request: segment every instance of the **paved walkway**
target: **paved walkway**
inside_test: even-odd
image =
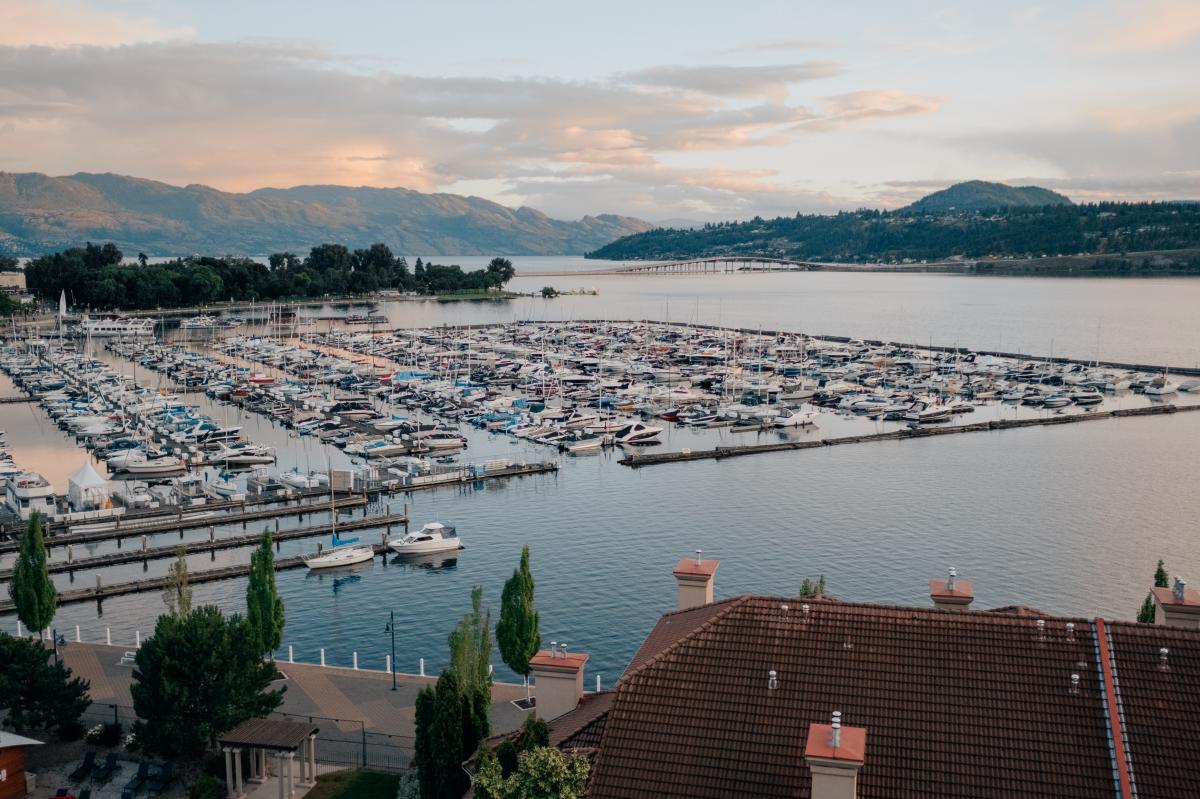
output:
[[[287,686],[279,713],[335,719],[337,728],[345,732],[363,730],[408,738],[410,745],[414,730],[414,705],[420,688],[435,682],[435,678],[397,674],[397,690],[391,691],[391,676],[385,672],[278,662],[278,667],[286,679],[275,684]],[[60,650],[64,660],[74,673],[90,681],[90,696],[97,705],[114,704],[131,709],[133,704],[130,692],[133,670],[130,648],[71,642]],[[510,703],[525,696],[525,688],[520,685],[498,683],[493,687],[492,724],[495,734],[515,729],[523,723],[526,713]]]

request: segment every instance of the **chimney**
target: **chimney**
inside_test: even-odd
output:
[[[841,712],[833,711],[831,724],[810,724],[805,751],[805,756],[811,775],[811,799],[857,799],[857,775],[864,762],[867,729],[841,726]]]
[[[948,576],[946,580],[930,580],[930,596],[935,607],[939,609],[967,610],[974,598],[973,589],[969,581],[958,579],[956,569],[952,566],[948,571]]]
[[[1155,606],[1155,623],[1200,630],[1200,592],[1187,588],[1185,580],[1175,576],[1173,587],[1153,587],[1151,591]]]
[[[543,720],[548,722],[576,708],[584,692],[584,668],[589,656],[583,653],[567,653],[566,643],[561,643],[560,648],[540,651],[529,661],[535,680],[536,713]]]
[[[680,561],[674,571],[677,584],[677,610],[683,610],[712,603],[714,578],[719,564],[718,560],[702,560],[702,550],[697,549],[695,558],[686,558]]]

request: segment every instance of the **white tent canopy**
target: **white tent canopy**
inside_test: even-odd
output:
[[[76,473],[69,478],[68,487],[68,495],[71,506],[78,511],[103,507],[110,497],[108,482],[93,467],[91,461],[87,460]]]

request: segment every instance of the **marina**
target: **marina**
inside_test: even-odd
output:
[[[110,530],[80,530],[95,538],[72,543],[69,566],[65,522],[48,529],[53,577],[66,598],[59,616],[88,628],[88,618],[102,613],[105,627],[145,626],[157,599],[137,599],[165,579],[165,566],[181,541],[187,547],[197,595],[220,602],[237,597],[244,585],[252,532],[259,522],[277,531],[279,577],[289,608],[319,586],[353,597],[363,585],[388,594],[410,590],[398,585],[385,587],[380,554],[389,562],[388,581],[412,582],[421,604],[434,600],[450,585],[502,566],[503,540],[545,540],[534,519],[549,495],[561,519],[543,522],[550,530],[566,526],[567,551],[587,556],[606,536],[585,544],[581,532],[633,522],[623,512],[602,523],[590,510],[621,484],[631,496],[666,491],[642,466],[679,462],[691,484],[704,461],[762,479],[755,454],[776,471],[800,449],[813,452],[795,467],[804,469],[806,485],[819,485],[818,473],[799,464],[860,442],[865,458],[895,460],[891,447],[959,449],[950,443],[971,437],[947,434],[1001,430],[1028,450],[1031,440],[1072,422],[1109,419],[1115,424],[1172,424],[1197,402],[1190,367],[893,343],[800,331],[609,319],[547,324],[536,321],[462,326],[342,328],[337,320],[284,328],[281,324],[175,328],[169,340],[117,336],[76,340],[63,356],[48,338],[36,358],[67,358],[56,367],[42,363],[54,376],[94,374],[107,394],[189,409],[112,420],[118,428],[106,438],[145,438],[162,456],[179,459],[184,477],[138,479],[94,458],[95,467],[115,487],[131,482],[162,493],[172,480],[202,495],[203,509],[168,503],[150,509],[133,501]],[[303,566],[327,535],[331,481],[342,518],[336,524],[341,537],[398,524],[386,498],[403,494],[409,506],[406,517],[452,519],[472,545],[414,558],[387,548],[387,532],[372,547],[373,568],[367,561],[343,575]],[[673,535],[712,547],[719,517],[687,519]],[[247,439],[273,457],[238,469],[227,453]],[[67,425],[66,447],[90,446],[106,440]],[[358,621],[336,631],[322,624],[322,637],[353,640]],[[428,652],[416,628],[400,636]],[[1001,439],[985,436],[987,449],[1008,449]],[[303,654],[305,633],[286,641]],[[120,549],[119,540],[146,536],[145,541]],[[28,407],[45,414],[43,396]],[[566,588],[551,577],[548,592]],[[527,477],[518,484],[491,477]]]

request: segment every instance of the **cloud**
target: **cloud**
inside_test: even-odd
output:
[[[8,0],[0,4],[0,46],[22,46],[35,45],[57,47],[86,44],[97,45],[112,45],[179,38],[191,35],[190,28],[165,28],[148,18],[97,10],[79,0]]]
[[[658,66],[623,75],[624,80],[633,84],[685,90],[721,97],[768,97],[777,102],[782,102],[786,97],[789,86],[799,83],[833,77],[845,71],[841,66],[832,62],[815,60],[799,63],[765,66],[692,66],[670,65]]]
[[[767,52],[777,52],[796,51],[828,48],[829,44],[820,41],[799,39],[776,39],[774,40],[763,40],[714,51],[710,54],[720,56],[757,54]]]
[[[1133,51],[1155,51],[1179,46],[1200,37],[1200,4],[1193,0],[1139,0],[1139,2],[1122,6],[1109,17],[1112,21],[1103,40],[1108,46]]]
[[[792,202],[820,208],[825,200],[783,185],[772,169],[687,169],[664,166],[663,159],[699,151],[733,151],[784,145],[797,138],[882,117],[937,110],[929,100],[889,89],[826,97],[814,107],[782,103],[778,88],[840,70],[823,62],[755,68],[660,68],[602,80],[574,81],[532,77],[435,77],[363,70],[315,47],[171,41],[104,47],[0,47],[0,169],[11,171],[113,171],[182,183],[205,183],[231,191],[310,182],[404,187],[430,191],[479,180],[506,187],[508,196],[538,200],[553,214],[654,208],[654,217],[706,208],[732,216],[757,203],[783,211]],[[760,94],[774,101],[752,102]]]

